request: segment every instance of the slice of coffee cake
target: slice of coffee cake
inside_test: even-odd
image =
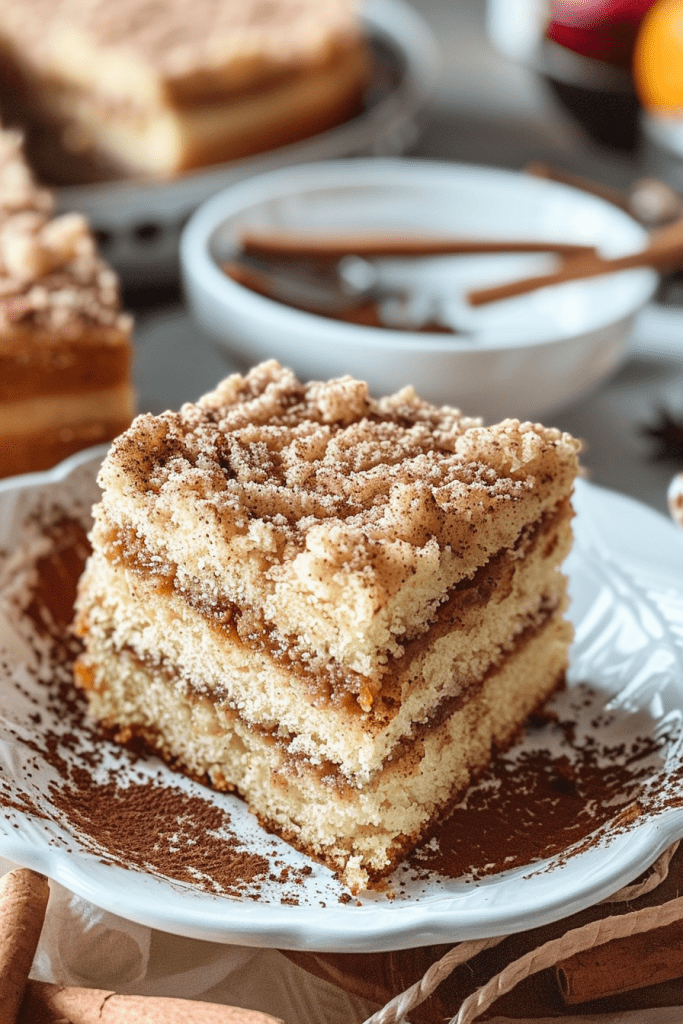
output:
[[[49,468],[76,450],[113,438],[130,424],[135,409],[131,379],[131,317],[122,313],[117,276],[97,255],[94,238],[84,218],[76,213],[53,217],[51,195],[36,185],[23,157],[20,135],[0,129],[0,477]]]
[[[512,420],[490,427],[420,400],[410,388],[379,401],[369,397],[366,385],[350,378],[303,384],[273,361],[227,379],[197,403],[157,417],[141,416],[115,443],[101,470],[102,502],[96,507],[92,555],[80,584],[76,626],[86,645],[75,678],[88,694],[92,714],[123,743],[136,736],[183,769],[224,789],[237,789],[264,823],[301,849],[336,868],[353,891],[388,873],[450,807],[498,748],[510,743],[526,719],[563,681],[572,629],[563,618],[567,584],[558,569],[571,546],[570,496],[577,467],[578,442],[558,431]]]

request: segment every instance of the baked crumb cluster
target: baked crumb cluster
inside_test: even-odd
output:
[[[53,201],[49,191],[38,187],[28,166],[23,157],[21,133],[14,131],[0,131],[0,225],[7,217],[22,211],[41,211],[48,215],[53,211]]]
[[[37,187],[23,157],[19,132],[0,132],[0,328],[28,320],[35,326],[51,330],[79,330],[83,322],[128,329],[130,319],[121,313],[117,276],[97,255],[95,242],[84,217],[74,213],[53,217],[53,202],[48,192]]]

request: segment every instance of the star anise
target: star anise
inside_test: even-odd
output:
[[[660,408],[658,412],[659,421],[651,425],[644,425],[641,429],[643,434],[653,439],[655,443],[655,448],[652,455],[653,459],[661,461],[668,460],[683,461],[683,418],[676,418],[666,409]]]

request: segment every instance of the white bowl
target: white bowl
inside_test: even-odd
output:
[[[181,269],[187,298],[197,322],[244,366],[273,356],[307,380],[350,374],[368,381],[373,394],[386,394],[412,383],[420,395],[436,403],[454,405],[492,421],[508,416],[534,420],[577,400],[614,371],[624,354],[636,313],[653,295],[658,278],[654,270],[638,269],[565,284],[472,309],[461,297],[467,289],[543,271],[553,256],[520,254],[383,262],[382,277],[388,283],[411,282],[420,292],[438,294],[451,320],[468,330],[462,334],[424,333],[354,325],[290,308],[235,283],[220,268],[218,260],[232,249],[243,225],[343,231],[440,232],[463,236],[558,240],[596,245],[605,255],[619,255],[643,248],[647,235],[640,225],[613,205],[575,189],[514,172],[451,164],[397,159],[359,159],[310,164],[263,174],[226,189],[195,211],[181,237]]]
[[[178,279],[178,240],[181,229],[198,204],[232,183],[278,167],[358,155],[397,155],[413,144],[419,133],[419,116],[436,84],[440,60],[437,43],[426,20],[404,0],[363,0],[360,11],[373,56],[373,73],[362,113],[327,131],[277,149],[194,171],[167,182],[129,180],[62,187],[55,191],[58,210],[83,212],[99,236],[102,253],[127,283],[136,286]]]

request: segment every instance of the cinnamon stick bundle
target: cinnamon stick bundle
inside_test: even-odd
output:
[[[610,996],[614,996],[683,976],[683,920],[678,920],[664,927],[618,939],[576,954],[556,965],[555,973],[563,1000],[568,1005],[574,1005]]]
[[[47,880],[44,876],[28,869],[19,868],[6,873],[0,880],[0,1021],[4,1024],[15,1024],[42,928],[49,897],[49,888]]]
[[[118,995],[109,991],[76,987],[64,987],[36,982],[29,982],[17,1024],[120,1024],[181,1024],[283,1024],[280,1020],[261,1012],[222,1005],[174,998],[128,995]]]

